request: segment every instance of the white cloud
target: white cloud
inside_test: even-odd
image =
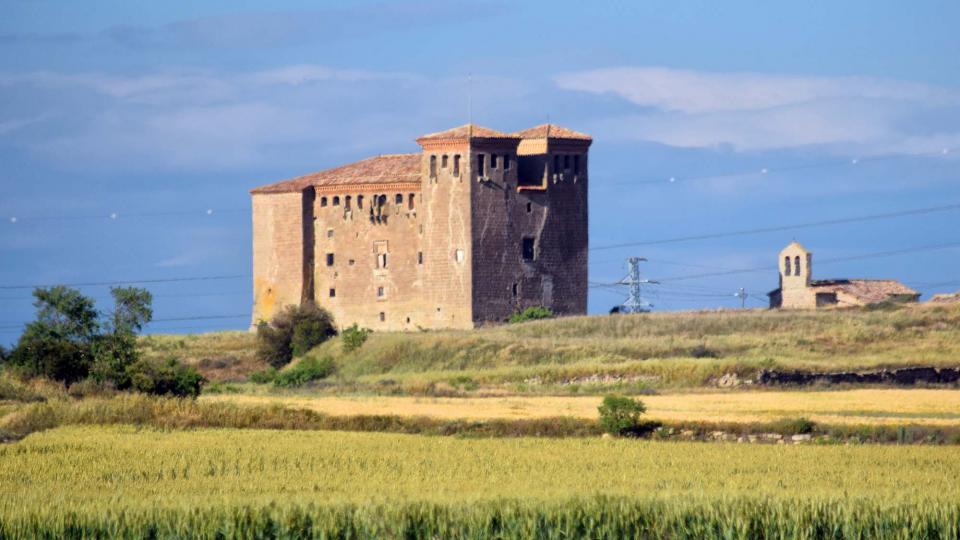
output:
[[[51,72],[0,75],[0,123],[6,114],[24,114],[11,104],[5,112],[3,96],[11,96],[36,109],[37,115],[55,111],[56,122],[46,122],[44,131],[5,140],[67,167],[93,169],[207,170],[247,169],[253,166],[286,163],[295,171],[371,151],[410,151],[416,135],[466,122],[466,78],[432,79],[411,74],[342,69],[319,65],[303,64],[232,74],[192,70],[161,72],[127,76],[98,73],[67,74]],[[476,78],[475,110],[494,108],[506,114],[521,110],[532,91],[528,83],[493,77]]]
[[[913,121],[914,117],[940,111],[947,115],[960,114],[960,92],[920,83],[853,77],[809,77],[737,73],[712,73],[662,68],[624,67],[563,74],[554,79],[560,88],[596,94],[613,94],[640,108],[635,111],[599,120],[597,128],[614,137],[649,141],[677,147],[706,147],[726,145],[739,150],[763,150],[818,145],[836,145],[865,152],[889,151],[911,140],[908,151],[929,151],[930,147],[917,143],[926,140],[935,146],[937,140],[956,141],[960,133],[955,127],[938,129]]]

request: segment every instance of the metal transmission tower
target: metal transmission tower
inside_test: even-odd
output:
[[[647,260],[642,257],[631,257],[627,259],[629,267],[629,274],[621,283],[629,286],[628,298],[619,308],[620,313],[638,313],[649,312],[653,306],[642,297],[641,290],[641,284],[656,284],[659,282],[640,278],[639,262]]]

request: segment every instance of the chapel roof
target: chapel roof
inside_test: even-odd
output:
[[[515,132],[512,134],[523,139],[542,139],[546,138],[555,139],[566,139],[575,140],[592,141],[592,136],[579,132],[554,124],[542,124],[537,126]]]

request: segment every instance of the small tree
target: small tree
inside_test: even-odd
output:
[[[114,300],[114,310],[106,325],[106,332],[93,341],[92,348],[94,359],[91,375],[98,383],[111,382],[117,389],[129,389],[132,384],[128,370],[139,358],[139,352],[137,348],[136,337],[141,330],[152,318],[152,294],[145,289],[132,287],[124,288],[111,288],[111,294]]]
[[[620,436],[636,434],[643,426],[640,417],[646,410],[645,405],[640,401],[624,396],[609,395],[604,398],[602,405],[598,408],[600,416],[599,422],[604,431],[610,434]]]
[[[46,288],[36,288],[33,293],[37,310],[37,319],[28,324],[11,355],[10,364],[18,371],[27,376],[40,376],[70,384],[86,377],[92,363],[90,344],[98,334],[100,326],[93,300],[82,295],[78,290],[60,286]]]
[[[290,362],[294,356],[301,356],[314,347],[322,343],[337,333],[330,312],[311,304],[306,304],[301,306],[289,306],[276,315],[269,323],[262,321],[257,326],[257,354],[258,358],[276,368],[280,368]]]
[[[361,328],[355,322],[353,325],[343,330],[341,334],[342,344],[343,351],[347,353],[351,352],[359,348],[364,344],[368,337],[372,332],[372,330],[368,328]]]

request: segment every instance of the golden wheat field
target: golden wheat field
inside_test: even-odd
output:
[[[162,431],[123,426],[117,427],[67,427],[36,434],[0,449],[0,536],[143,536],[201,536],[288,537],[305,536],[388,537],[427,532],[441,536],[482,532],[520,538],[527,533],[554,538],[579,531],[598,538],[655,532],[681,537],[745,537],[758,530],[795,532],[833,527],[837,532],[901,531],[896,537],[931,530],[956,534],[960,515],[960,453],[948,447],[844,446],[763,446],[591,439],[465,439],[372,433],[235,430]]]
[[[907,423],[936,426],[960,426],[960,391],[943,389],[856,389],[831,391],[783,391],[684,393],[641,396],[648,409],[648,417],[652,420],[749,423],[773,421],[786,418],[804,417],[819,423],[834,425],[893,424]],[[332,415],[385,415],[422,416],[446,419],[513,419],[567,416],[596,419],[601,397],[589,396],[425,397],[397,396],[316,396],[238,395],[205,395],[202,400],[243,404],[281,404],[288,407],[308,409]]]

